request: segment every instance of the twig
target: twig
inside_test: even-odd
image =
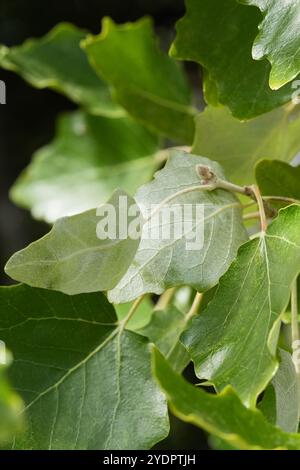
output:
[[[250,187],[251,188],[256,198],[258,205],[260,218],[261,226],[261,230],[262,232],[266,232],[268,224],[267,225],[267,220],[266,215],[264,202],[263,200],[260,192],[258,186],[254,185]]]
[[[192,305],[189,311],[186,316],[185,321],[185,323],[189,323],[187,322],[197,313],[203,298],[203,294],[198,292],[196,294]]]
[[[256,219],[260,218],[260,213],[258,210],[257,212],[253,212],[243,215],[243,220],[249,220]]]
[[[176,290],[176,286],[165,291],[160,297],[154,308],[155,311],[160,310],[164,310],[168,306],[174,295]]]

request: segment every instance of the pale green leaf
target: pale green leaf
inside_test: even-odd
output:
[[[22,412],[23,404],[21,399],[12,388],[10,384],[7,379],[6,366],[1,364],[0,367],[0,444],[2,445],[8,442],[16,432],[20,432],[23,428],[23,420],[20,416],[21,410]],[[0,332],[0,336],[2,339],[2,336]]]
[[[276,407],[276,424],[286,432],[298,432],[300,413],[300,397],[299,378],[296,373],[296,371],[291,354],[286,351],[281,349],[280,352],[280,363],[279,368],[272,382],[275,391]]]
[[[188,190],[201,185],[201,181],[196,171],[196,164],[209,165],[218,176],[223,177],[223,172],[218,164],[210,160],[174,150],[164,168],[155,174],[155,179],[138,190],[136,200],[140,207],[145,221],[140,244],[134,260],[128,271],[118,284],[109,294],[111,301],[117,303],[129,301],[145,293],[150,292],[160,294],[169,287],[184,285],[189,285],[203,292],[217,283],[220,277],[227,269],[236,254],[238,248],[247,238],[241,215],[241,209],[237,199],[233,194],[223,190],[210,191],[200,190]],[[192,227],[189,231],[184,230],[185,213],[183,209],[183,204],[189,204],[194,208],[198,205],[202,207],[204,212],[200,217],[196,217],[196,210],[190,217]],[[203,247],[191,248],[189,237],[200,232],[203,227]],[[176,216],[165,217],[165,208],[172,209],[181,209]],[[176,236],[175,227],[183,227],[181,235]],[[187,191],[180,195],[179,191]],[[170,237],[162,236],[169,233]],[[152,216],[156,213],[156,219]]]
[[[212,395],[188,383],[172,369],[157,349],[154,353],[154,372],[162,389],[166,393],[172,412],[182,420],[200,427],[238,449],[283,449],[300,450],[300,434],[287,433],[269,423],[260,411],[245,408],[234,391],[229,385],[220,395]]]
[[[155,131],[184,143],[191,143],[194,131],[193,117],[196,111],[191,105],[190,91],[184,75],[176,63],[160,50],[154,36],[151,21],[147,18],[134,23],[128,23],[124,25],[116,25],[110,18],[104,18],[101,33],[97,36],[89,36],[82,44],[85,49],[92,64],[98,74],[114,87],[117,100],[131,115]]]
[[[153,313],[153,304],[150,298],[146,297],[143,301],[134,315],[129,321],[126,328],[129,330],[137,332],[141,329],[146,327],[150,323]],[[119,321],[123,320],[127,316],[128,312],[133,305],[133,302],[122,304],[118,304],[114,305],[115,310]]]
[[[300,118],[298,112],[291,117],[287,108],[283,107],[246,122],[242,122],[234,118],[226,107],[217,107],[208,106],[205,111],[197,115],[196,122],[196,132],[192,152],[217,161],[222,165],[228,178],[232,179],[235,183],[248,184],[254,181],[254,168],[257,161],[263,158],[278,159],[288,161],[292,160],[300,148]]]
[[[52,143],[35,152],[31,163],[21,175],[11,190],[11,198],[18,205],[30,209],[34,217],[52,223],[59,218],[79,213],[97,206],[106,201],[111,194],[117,187],[131,193],[135,192],[138,186],[150,180],[154,170],[158,164],[154,156],[158,148],[158,139],[141,126],[128,117],[116,118],[97,117],[79,112],[75,112],[61,116],[58,122],[56,136]]]
[[[194,363],[197,376],[212,381],[218,390],[222,390],[228,384],[232,385],[245,404],[253,407],[259,394],[263,391],[278,367],[276,356],[276,341],[281,317],[288,303],[291,285],[300,270],[300,206],[294,205],[280,211],[278,218],[270,225],[267,231],[242,246],[236,259],[221,280],[213,298],[204,311],[194,319],[190,327],[181,338],[188,350]]]
[[[72,295],[86,292],[105,291],[114,287],[125,273],[131,263],[140,241],[132,238],[99,239],[96,232],[97,226],[101,219],[96,213],[96,208],[77,215],[60,219],[55,223],[51,231],[45,236],[12,256],[5,267],[6,273],[14,279],[34,287],[57,290]],[[128,206],[135,203],[133,199],[122,191],[117,190],[108,202],[116,209],[116,235],[119,230],[119,219],[118,215],[120,196],[127,196]]]
[[[168,420],[165,400],[151,376],[150,351],[146,338],[124,330],[119,325],[113,308],[101,293],[67,296],[57,292],[35,289],[22,285],[9,288],[0,288],[0,306],[2,314],[0,320],[1,335],[15,356],[10,375],[16,389],[23,396],[28,424],[26,433],[16,437],[12,446],[16,449],[142,449],[151,447],[168,434]]]
[[[238,0],[244,4],[257,6],[263,14],[263,20],[259,26],[259,33],[255,40],[252,51],[252,55],[254,59],[259,60],[267,58],[272,65],[269,82],[271,88],[276,90],[292,80],[297,76],[300,71],[300,1],[298,0]]]
[[[86,32],[66,23],[58,25],[43,38],[27,40],[23,45],[10,48],[1,45],[0,52],[0,67],[17,72],[32,85],[38,88],[50,88],[65,95],[75,102],[83,106],[90,112],[94,114],[113,117],[124,115],[124,111],[112,100],[110,90],[107,84],[98,77],[90,65],[86,56],[80,47],[80,41],[86,36]]]
[[[235,0],[186,0],[187,14],[177,23],[177,35],[171,49],[171,54],[174,58],[199,62],[208,72],[209,84],[204,85],[208,92],[206,99],[212,99],[212,105],[216,100],[216,92],[220,103],[229,107],[234,115],[240,119],[249,119],[269,111],[291,100],[292,89],[288,84],[277,91],[270,90],[268,79],[271,66],[267,60],[257,61],[253,59],[251,53],[253,42],[257,34],[257,28],[261,18],[261,14],[257,8],[241,5]]]

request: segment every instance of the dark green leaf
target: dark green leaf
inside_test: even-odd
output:
[[[64,94],[75,102],[82,105],[91,113],[110,117],[124,115],[124,110],[112,101],[110,90],[106,83],[99,79],[89,64],[86,56],[80,48],[80,41],[86,36],[86,32],[81,30],[70,24],[62,23],[57,26],[41,39],[28,40],[23,45],[10,48],[1,45],[0,52],[0,66],[18,73],[32,85],[38,88],[50,88]]]
[[[256,179],[262,194],[271,196],[280,196],[300,199],[300,187],[299,183],[300,179],[300,167],[294,167],[284,162],[273,160],[262,160],[257,165],[255,169]]]
[[[149,346],[145,338],[124,330],[117,320],[114,310],[101,293],[67,296],[57,292],[35,289],[21,285],[10,288],[0,288],[0,308],[2,313],[0,320],[1,335],[15,356],[10,375],[16,389],[24,397],[28,426],[25,434],[16,437],[13,445],[14,449],[142,449],[151,447],[168,434],[168,420],[165,399],[152,379]]]
[[[269,111],[291,100],[292,89],[288,84],[277,92],[270,89],[268,79],[271,66],[267,60],[255,61],[252,57],[251,53],[253,42],[257,34],[257,28],[262,16],[257,8],[241,5],[234,0],[186,0],[187,11],[185,16],[177,25],[177,37],[171,49],[171,55],[177,59],[190,60],[200,63],[208,71],[209,85],[204,86],[210,90],[205,99],[213,98],[214,104],[217,92],[219,102],[230,107],[233,115],[241,119],[249,119]],[[212,94],[211,89],[215,90]]]
[[[112,19],[106,18],[103,21],[103,28],[101,34],[97,36],[90,36],[82,43],[96,72],[114,87],[117,100],[131,115],[155,131],[184,143],[191,143],[194,131],[193,117],[196,111],[191,105],[190,90],[183,74],[175,62],[160,50],[153,34],[151,21],[147,18],[134,23],[129,23],[119,26],[113,23]]]

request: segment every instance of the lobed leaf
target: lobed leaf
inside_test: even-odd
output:
[[[189,285],[200,291],[207,290],[218,282],[219,278],[226,270],[236,255],[237,249],[247,238],[241,215],[241,208],[237,199],[233,194],[223,190],[209,191],[192,189],[201,185],[201,181],[196,172],[196,164],[209,165],[218,176],[224,177],[222,170],[218,164],[205,158],[173,150],[165,168],[155,174],[155,179],[139,189],[136,195],[136,200],[140,208],[145,221],[142,232],[140,245],[131,266],[115,288],[109,292],[109,299],[115,303],[121,303],[129,301],[145,293],[153,293],[160,294],[169,287],[184,285]],[[197,216],[194,209],[192,215],[186,216],[183,210],[175,216],[167,217],[160,209],[184,208],[183,204],[188,204],[195,209],[197,205],[203,207],[203,216]],[[191,234],[200,233],[203,227],[203,246],[195,248],[189,246],[190,242],[189,238]],[[177,236],[175,227],[184,227],[184,222],[189,216],[192,227],[187,231],[183,229]],[[158,216],[158,221],[153,216],[155,211]],[[170,237],[162,235],[170,232]],[[183,195],[180,191],[185,191]]]
[[[153,364],[154,372],[162,389],[166,393],[172,412],[182,420],[200,427],[238,449],[250,449],[254,450],[265,449],[281,449],[300,450],[300,438],[299,434],[286,433],[268,422],[260,411],[248,409],[243,405],[233,389],[229,385],[220,395],[212,395],[190,384],[173,370],[168,363],[156,349],[153,354]]]
[[[292,80],[300,73],[300,37],[299,33],[300,23],[300,4],[299,0],[277,0],[274,2],[267,0],[238,0],[243,4],[256,6],[260,9],[263,15],[263,20],[259,26],[259,33],[254,42],[252,50],[252,55],[255,60],[268,59],[272,66],[270,73],[269,83],[271,88],[276,90]]]
[[[257,27],[261,19],[261,13],[254,7],[246,7],[235,0],[186,0],[186,14],[177,24],[177,36],[171,48],[171,56],[177,59],[194,61],[200,63],[208,72],[209,83],[204,86],[209,91],[205,99],[212,99],[212,104],[216,103],[216,94],[220,103],[229,107],[235,117],[242,119],[250,119],[267,112],[291,100],[292,89],[288,84],[277,91],[270,89],[268,81],[270,65],[267,60],[257,61],[252,58],[251,53],[253,42],[257,34]]]

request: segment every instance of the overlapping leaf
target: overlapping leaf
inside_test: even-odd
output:
[[[259,410],[250,410],[243,405],[238,397],[231,387],[227,387],[222,393],[216,396],[208,393],[186,382],[183,378],[173,371],[168,363],[156,349],[154,353],[154,371],[162,389],[166,393],[171,408],[174,414],[184,421],[194,424],[215,435],[236,448],[241,449],[281,449],[300,450],[300,434],[287,433],[269,423]]]
[[[263,195],[281,196],[291,198],[300,199],[300,187],[299,183],[300,179],[300,167],[294,167],[284,162],[273,160],[263,160],[258,163],[255,170],[256,178],[258,184]]]
[[[226,385],[231,384],[246,405],[254,406],[258,396],[265,388],[277,369],[278,365],[275,355],[280,318],[288,303],[291,285],[300,270],[300,206],[294,205],[282,210],[276,220],[271,224],[266,233],[248,242],[240,248],[237,258],[223,277],[213,298],[204,311],[194,319],[189,329],[183,334],[182,341],[187,348],[194,362],[197,376],[212,381],[218,390],[222,390]]]
[[[114,117],[124,115],[124,111],[112,100],[110,90],[107,84],[99,78],[89,64],[86,55],[80,48],[80,41],[86,36],[86,32],[81,30],[70,24],[63,23],[58,25],[43,38],[26,41],[23,45],[14,47],[10,49],[4,46],[0,47],[0,66],[18,73],[32,85],[38,88],[51,88],[66,95],[75,102],[83,106],[90,112],[100,115]]]
[[[255,40],[252,52],[253,59],[260,60],[267,57],[272,66],[270,74],[270,88],[277,89],[294,79],[300,71],[300,4],[299,0],[278,0],[274,1],[266,0],[239,0],[244,4],[257,6],[263,14],[263,20],[259,26],[259,33]]]
[[[272,385],[275,391],[276,409],[276,424],[286,432],[298,432],[300,413],[300,397],[299,378],[297,375],[291,354],[284,350],[280,350],[280,363],[278,371],[272,381]]]
[[[168,420],[165,399],[151,376],[150,351],[146,339],[139,335],[123,330],[117,319],[113,308],[101,293],[67,296],[57,292],[35,289],[21,285],[10,288],[0,288],[0,320],[1,336],[14,352],[15,360],[11,369],[11,378],[16,388],[23,396],[28,423],[26,433],[16,437],[12,446],[16,449],[140,449],[151,447],[168,433]]]
[[[135,254],[139,243],[139,239],[129,238],[119,238],[119,211],[121,203],[120,196],[126,196],[129,206],[135,203],[133,199],[122,191],[117,190],[108,202],[116,210],[116,237],[113,241],[109,238],[101,239],[97,237],[97,225],[101,219],[97,214],[95,209],[70,217],[59,219],[47,235],[19,252],[15,253],[8,262],[5,269],[8,275],[14,279],[34,287],[57,290],[72,295],[86,292],[105,291],[114,287],[126,272]],[[131,221],[127,214],[127,222]]]
[[[181,373],[190,361],[187,351],[179,340],[180,336],[187,326],[188,321],[188,317],[178,310],[175,306],[172,305],[161,311],[157,310],[153,313],[151,321],[148,325],[138,332],[149,338],[164,355],[175,370]]]
[[[241,122],[233,117],[227,108],[208,106],[205,111],[197,115],[196,122],[196,132],[192,152],[196,154],[205,156],[219,162],[223,167],[228,178],[238,183],[248,184],[254,181],[254,167],[257,161],[262,158],[271,158],[290,161],[300,149],[300,118],[297,109],[296,114],[290,115],[288,108],[282,107],[247,122]]]
[[[119,187],[130,193],[134,193],[138,186],[150,180],[156,165],[154,155],[158,148],[158,139],[141,126],[128,117],[117,118],[113,119],[93,116],[80,112],[76,112],[61,117],[58,122],[56,137],[52,143],[36,152],[30,165],[22,174],[12,188],[11,197],[15,203],[31,210],[34,217],[45,220],[51,223],[61,217],[72,215],[93,208],[106,201],[113,191]]]
[[[257,28],[261,18],[261,14],[257,8],[241,5],[235,0],[186,0],[187,13],[179,22],[177,26],[177,37],[171,49],[171,55],[177,59],[190,60],[200,63],[208,71],[209,85],[209,92],[206,98],[212,96],[215,103],[217,93],[219,103],[229,106],[234,116],[240,119],[249,119],[269,111],[291,100],[292,89],[289,84],[276,91],[270,89],[268,79],[271,66],[267,60],[257,61],[253,59],[251,53],[253,42],[257,34]]]
[[[218,164],[207,159],[179,151],[173,151],[164,169],[156,173],[154,181],[140,188],[136,196],[145,222],[142,233],[141,243],[131,266],[119,283],[109,294],[111,301],[117,303],[127,302],[147,292],[159,294],[169,287],[184,285],[189,285],[201,291],[206,290],[216,284],[219,278],[227,269],[236,254],[238,248],[247,238],[242,221],[240,205],[234,195],[224,190],[208,191],[194,189],[202,183],[196,171],[196,164],[209,165],[218,176],[223,177],[223,172]],[[200,234],[203,228],[203,245],[194,247],[193,243],[196,239],[196,234]],[[184,207],[185,203],[193,209],[193,214],[185,216]],[[176,216],[170,215],[172,208],[181,209]],[[191,223],[189,230],[185,230],[184,221],[188,219]],[[204,213],[198,215],[195,209],[199,205]],[[178,227],[182,228],[181,232],[175,233]]]
[[[100,35],[88,37],[82,44],[85,49],[96,72],[114,87],[117,100],[131,115],[141,121],[152,129],[175,140],[185,143],[191,143],[194,131],[193,117],[196,111],[191,106],[190,90],[183,74],[175,62],[160,50],[154,37],[150,20],[146,18],[134,23],[118,26],[106,17],[103,21],[103,29]]]

